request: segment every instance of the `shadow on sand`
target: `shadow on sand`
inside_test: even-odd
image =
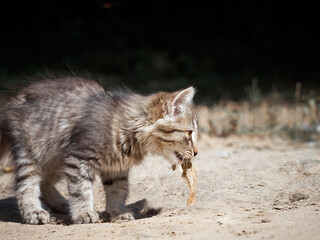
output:
[[[19,212],[17,201],[16,197],[11,197],[4,199],[0,199],[0,221],[7,222],[11,222],[22,223],[22,219]],[[126,206],[126,211],[133,213],[135,219],[149,218],[157,215],[161,212],[162,208],[156,208],[150,207],[146,198],[133,203]],[[72,224],[69,216],[65,214],[51,213],[52,217],[52,224],[59,224],[68,225]],[[103,222],[109,222],[109,217],[104,211],[99,214]]]
[[[0,199],[0,221],[7,222],[14,222],[21,223],[22,221],[19,211],[17,201],[18,200],[14,197],[10,197],[5,199]]]

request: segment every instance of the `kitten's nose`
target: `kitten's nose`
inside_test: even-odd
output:
[[[193,153],[195,157],[198,153],[198,150],[197,146],[194,145],[193,148]]]

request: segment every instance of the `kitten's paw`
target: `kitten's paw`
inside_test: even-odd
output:
[[[83,212],[78,215],[77,215],[72,218],[74,223],[77,224],[93,223],[97,223],[99,219],[99,218],[98,214],[94,211],[86,211],[88,212]]]
[[[111,216],[110,220],[112,221],[110,222],[115,222],[119,220],[121,220],[130,221],[135,220],[133,213],[129,212],[124,212],[126,213],[123,213],[119,215],[115,216]]]
[[[24,222],[30,224],[36,225],[37,224],[45,224],[50,222],[50,215],[48,211],[44,210],[33,210],[35,211],[30,211],[25,213],[23,216]]]

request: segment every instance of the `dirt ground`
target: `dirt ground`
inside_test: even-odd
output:
[[[106,222],[84,225],[72,225],[67,215],[53,215],[57,219],[50,224],[35,226],[22,224],[10,182],[11,174],[0,174],[0,239],[122,239],[242,239],[320,239],[320,146],[316,144],[297,144],[275,137],[246,137],[210,138],[206,136],[201,136],[199,154],[195,160],[194,165],[198,172],[198,180],[197,201],[193,207],[187,207],[186,203],[189,192],[186,181],[181,178],[181,168],[173,172],[169,163],[159,157],[148,157],[143,164],[133,169],[130,176],[131,189],[127,209],[133,212],[137,220],[132,221]],[[103,212],[104,200],[101,184],[97,179],[95,186],[95,207],[97,211]],[[65,183],[63,182],[58,186],[62,193],[66,194]]]

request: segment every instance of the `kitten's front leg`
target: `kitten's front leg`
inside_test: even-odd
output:
[[[120,175],[114,176],[106,173],[101,175],[103,185],[106,195],[106,211],[110,216],[111,223],[119,220],[134,220],[133,212],[126,212],[126,200],[128,196],[129,189],[128,178],[128,171]]]
[[[77,224],[82,223],[94,223],[98,222],[99,218],[98,214],[94,210],[93,184],[94,179],[95,177],[93,169],[89,165],[84,162],[73,157],[67,159],[65,164],[66,168],[66,174],[68,181],[68,189],[70,197],[69,202],[70,211],[71,217],[73,222]]]

